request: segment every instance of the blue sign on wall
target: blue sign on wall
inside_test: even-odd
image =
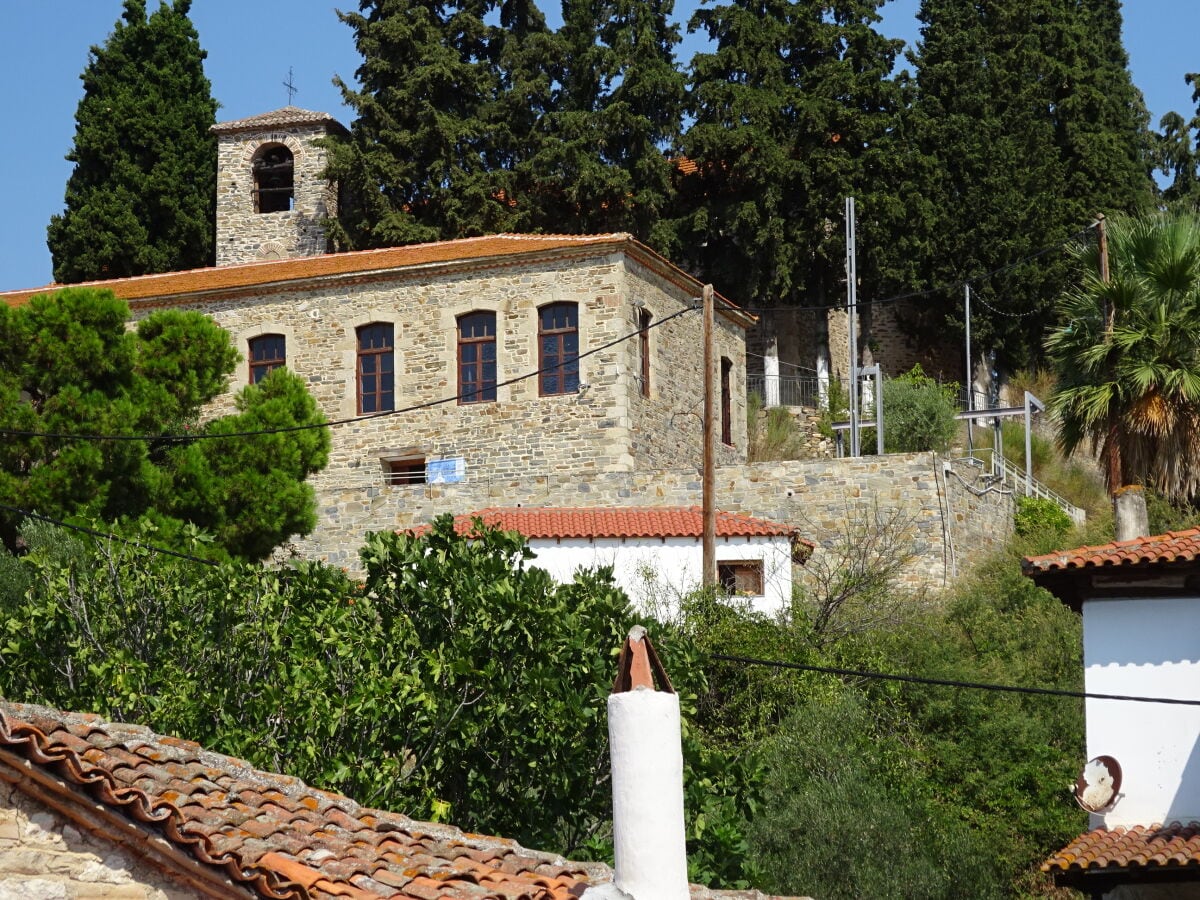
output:
[[[428,483],[433,484],[458,483],[463,481],[465,476],[465,461],[463,457],[436,460],[428,460],[426,466]]]

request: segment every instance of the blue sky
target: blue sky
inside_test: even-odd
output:
[[[4,9],[0,39],[0,80],[9,86],[3,92],[4,139],[0,144],[0,170],[11,186],[0,223],[0,289],[46,285],[51,279],[51,263],[45,244],[45,229],[51,215],[60,211],[70,165],[65,161],[74,133],[74,111],[83,91],[78,77],[86,65],[89,46],[103,42],[121,13],[122,0],[47,0],[37,4],[2,0]],[[350,81],[360,60],[353,46],[351,31],[337,20],[334,7],[356,8],[355,0],[194,0],[191,15],[208,55],[206,70],[220,105],[219,119],[239,118],[276,108],[288,102],[283,83],[291,67],[297,87],[296,106],[332,112],[348,124],[352,117],[330,80],[336,73]],[[1135,82],[1144,93],[1155,124],[1166,111],[1192,112],[1190,90],[1182,79],[1186,72],[1200,69],[1200,57],[1195,38],[1200,32],[1200,3],[1190,0],[1139,0],[1125,4],[1125,38]],[[911,41],[917,37],[914,15],[919,0],[893,0],[885,8],[884,32]],[[695,0],[677,0],[682,20],[697,6]],[[696,36],[686,40],[681,56],[687,59],[700,43]]]

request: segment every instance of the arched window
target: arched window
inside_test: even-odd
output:
[[[575,303],[555,303],[542,307],[539,311],[539,368],[541,372],[539,380],[540,396],[575,393],[579,390],[579,375],[578,356],[579,352],[578,309]]]
[[[463,404],[496,400],[496,314],[492,312],[473,312],[458,317],[458,382],[459,402]]]
[[[283,144],[268,144],[259,149],[256,154],[252,165],[254,178],[254,198],[256,213],[266,213],[292,210],[294,194],[294,160],[292,152]]]
[[[394,410],[394,331],[392,323],[373,323],[357,328],[357,410],[360,415]]]
[[[278,334],[266,334],[249,339],[248,343],[249,357],[249,375],[251,384],[258,384],[270,371],[286,366],[286,344],[284,335]]]

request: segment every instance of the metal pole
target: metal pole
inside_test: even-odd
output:
[[[703,303],[704,415],[702,498],[702,586],[711,587],[717,584],[716,544],[715,477],[716,405],[714,393],[714,296],[712,284],[704,285],[702,296]]]
[[[972,365],[971,338],[971,293],[969,284],[965,284],[965,354],[966,362],[965,379],[968,396],[967,409],[969,413],[974,410],[973,370]],[[968,419],[968,450],[973,455],[973,437],[974,419]]]
[[[857,355],[856,326],[856,281],[855,218],[855,198],[847,197],[845,203],[847,298],[848,308],[849,382],[850,445],[850,457],[859,457],[861,452],[859,429]]]
[[[1032,493],[1032,463],[1031,440],[1031,400],[1034,396],[1027,390],[1024,395],[1025,444],[1025,496],[1029,497]]]

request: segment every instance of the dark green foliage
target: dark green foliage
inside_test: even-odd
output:
[[[0,503],[54,517],[82,515],[113,524],[149,517],[160,527],[159,541],[182,540],[185,524],[209,530],[216,538],[216,553],[259,560],[293,534],[306,534],[315,525],[313,492],[303,479],[325,465],[330,440],[325,428],[188,443],[157,439],[105,441],[37,436],[41,433],[126,436],[182,434],[191,431],[231,433],[320,423],[322,418],[300,378],[282,369],[237,396],[237,413],[198,424],[200,409],[224,391],[238,357],[227,334],[201,313],[162,310],[141,320],[136,331],[127,331],[128,306],[107,290],[68,288],[51,295],[38,295],[22,308],[0,307],[0,427],[33,434],[7,436],[0,445]],[[0,540],[14,547],[19,515],[0,513]]]
[[[492,4],[482,0],[451,6],[430,0],[361,0],[358,12],[339,12],[339,17],[354,30],[356,45],[364,60],[357,72],[358,90],[338,80],[346,102],[358,113],[349,138],[331,138],[328,175],[339,183],[349,200],[331,231],[336,242],[355,248],[377,247],[511,230],[513,209],[503,191],[506,180],[491,171],[489,163],[513,149],[512,135],[501,134],[494,149],[489,132],[489,108],[497,99],[500,81],[491,60],[498,53],[511,60],[543,27],[535,6],[515,4],[506,9],[524,12],[513,24],[520,26],[511,39],[483,21]],[[519,102],[514,99],[502,105],[510,113]],[[545,89],[525,84],[537,94]]]
[[[1018,497],[1014,521],[1015,532],[1022,537],[1048,536],[1061,541],[1071,529],[1073,522],[1057,503],[1052,500],[1036,497]]]
[[[788,895],[804,894],[831,900],[942,898],[998,898],[1007,895],[990,846],[939,797],[936,776],[911,751],[892,723],[855,690],[835,688],[803,701],[765,743],[766,765],[771,774],[761,814],[751,834],[755,857],[765,876],[764,887]]]
[[[1131,81],[1120,35],[1121,18],[1118,0],[1008,0],[984,5],[956,0],[923,0],[919,14],[922,38],[915,55],[918,95],[909,115],[909,133],[932,162],[924,192],[936,214],[912,223],[922,233],[922,281],[927,285],[960,284],[1065,240],[1101,214],[1145,208],[1152,200],[1145,108]],[[997,350],[1002,367],[1024,364],[1039,355],[1041,335],[1054,316],[1053,300],[1067,281],[1066,255],[1050,253],[993,277],[973,281],[973,332],[977,339]],[[955,288],[929,298],[907,324],[924,340],[942,339],[947,328],[962,329],[962,290]]]
[[[875,286],[894,273],[900,221],[913,211],[902,211],[895,190],[906,164],[896,125],[903,102],[902,85],[889,76],[902,42],[886,39],[874,29],[881,0],[850,0],[833,4],[799,0],[737,1],[699,9],[689,28],[703,30],[715,44],[714,52],[698,54],[693,61],[688,111],[694,120],[683,140],[683,152],[697,167],[696,174],[682,179],[677,239],[670,253],[741,303],[764,306],[832,303],[841,296],[844,267],[843,200],[854,194],[862,211],[859,238],[870,251],[860,262],[860,272]]]
[[[204,53],[188,16],[191,0],[163,1],[147,16],[147,0],[125,0],[123,15],[104,45],[93,47],[83,76],[84,96],[77,109],[75,141],[67,159],[75,164],[66,188],[65,213],[52,217],[47,236],[57,282],[67,284],[212,265],[216,159],[216,141],[209,131],[218,108],[203,70]]]
[[[857,679],[712,660],[696,724],[716,743],[733,747],[762,766],[762,801],[749,825],[749,861],[759,886],[772,892],[830,897],[996,897],[1045,892],[1047,884],[1035,867],[1087,824],[1067,790],[1084,755],[1081,701]],[[1041,534],[1042,543],[1029,542],[987,559],[938,604],[903,593],[894,572],[882,590],[863,600],[876,606],[874,628],[817,633],[803,596],[775,621],[698,597],[689,601],[681,627],[701,652],[980,682],[1080,689],[1082,674],[1079,618],[1020,574],[1019,555],[1052,550],[1059,538]]]
[[[883,388],[884,442],[886,452],[892,453],[947,450],[959,427],[955,417],[957,413],[957,385],[940,384],[923,373],[918,364],[907,373],[885,381]]]
[[[36,525],[23,532],[31,550],[19,560],[0,555],[0,695],[148,724],[373,805],[518,839],[527,846],[573,853],[606,852],[610,817],[606,709],[618,649],[634,619],[627,600],[605,574],[581,574],[570,584],[556,586],[545,572],[525,565],[531,553],[518,535],[480,527],[469,540],[455,533],[451,516],[443,516],[421,537],[390,533],[371,535],[362,551],[366,581],[352,583],[342,570],[312,563],[281,571],[240,564],[211,568],[78,538]],[[692,876],[733,884],[744,881],[743,819],[751,812],[755,775],[734,755],[705,745],[691,732],[685,737]],[[667,636],[658,646],[687,710],[704,686],[701,660],[690,645]]]
[[[1161,131],[1154,136],[1154,151],[1159,170],[1165,175],[1171,176],[1171,183],[1163,192],[1163,198],[1169,205],[1195,210],[1200,202],[1200,150],[1194,133],[1200,128],[1200,116],[1193,115],[1189,120],[1173,110],[1162,117],[1159,127]],[[1192,103],[1200,103],[1200,73],[1189,73],[1184,76],[1186,83],[1193,88]]]

